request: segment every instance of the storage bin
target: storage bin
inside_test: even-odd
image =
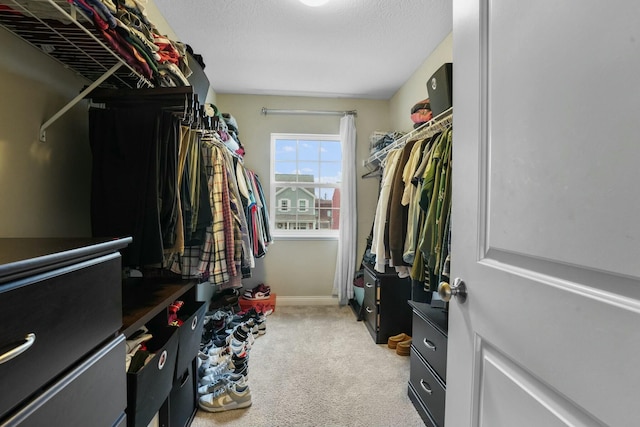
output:
[[[259,312],[263,312],[270,309],[274,311],[276,307],[276,293],[271,293],[269,299],[253,300],[248,300],[242,297],[239,298],[239,305],[243,311],[247,310],[253,307]]]
[[[167,404],[168,410],[165,414],[168,419],[168,423],[161,423],[161,425],[167,425],[171,427],[184,427],[189,425],[196,413],[197,391],[197,381],[195,373],[197,370],[195,357],[188,366],[186,370],[179,376],[179,380],[175,382],[169,396]]]
[[[155,356],[136,373],[127,373],[127,426],[132,427],[146,427],[167,399],[172,389],[176,363],[179,337],[178,332],[179,328],[166,326],[162,327],[149,327],[150,333],[155,336],[149,343],[154,346]]]
[[[364,298],[364,288],[362,287],[358,287],[354,286],[354,296],[358,304],[358,305],[362,306]]]
[[[187,303],[178,311],[178,317],[183,321],[182,325],[178,328],[178,351],[174,379],[174,383],[180,381],[183,375],[188,369],[200,350],[204,321],[204,315],[206,311],[206,304],[201,302],[194,302],[192,303]]]
[[[452,107],[452,63],[445,63],[429,78],[426,84],[429,96],[432,113],[434,117]]]

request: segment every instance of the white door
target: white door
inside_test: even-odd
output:
[[[450,304],[446,412],[447,427],[596,426],[640,426],[640,6],[639,0],[454,0],[454,111],[452,276],[466,281],[468,296],[464,304],[453,298]]]

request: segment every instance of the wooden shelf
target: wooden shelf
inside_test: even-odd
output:
[[[128,337],[175,301],[180,299],[188,292],[195,292],[196,280],[167,279],[150,278],[148,279],[129,279],[123,282],[123,325],[121,331],[126,337]]]

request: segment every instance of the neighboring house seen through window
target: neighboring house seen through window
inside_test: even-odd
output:
[[[271,214],[272,228],[276,237],[284,236],[306,238],[337,237],[339,228],[340,191],[342,164],[342,155],[339,135],[299,134],[275,134],[271,135]]]

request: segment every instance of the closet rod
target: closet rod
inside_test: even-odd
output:
[[[268,109],[263,107],[260,114],[266,115],[270,114],[299,115],[352,115],[357,116],[357,110],[336,111],[328,110],[313,110],[291,109]]]

